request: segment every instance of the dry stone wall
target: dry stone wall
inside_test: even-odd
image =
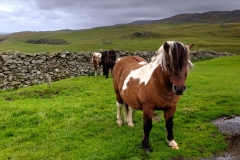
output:
[[[92,52],[66,52],[50,54],[48,53],[39,53],[31,55],[18,52],[5,52],[0,54],[0,89],[10,89],[41,84],[47,82],[47,79],[51,78],[51,81],[57,81],[63,79],[72,77],[85,76],[91,75],[94,71],[91,62]],[[225,52],[223,53],[219,53],[212,51],[199,50],[191,52],[191,59],[195,60],[200,59],[206,57],[210,57],[229,56],[234,54]],[[143,52],[137,51],[130,53],[126,51],[118,50],[118,56],[121,57],[132,55],[138,55],[144,58],[148,61],[150,61],[151,57],[156,55],[156,51]]]
[[[195,50],[197,51],[192,51],[190,55],[190,57],[192,61],[204,59],[209,58],[225,57],[226,56],[232,56],[236,55],[231,53],[225,52],[218,52],[211,50]]]
[[[52,81],[56,81],[67,78],[80,76],[84,76],[89,75],[89,73],[93,71],[90,61],[91,61],[91,53],[85,53],[81,52],[77,53],[73,52],[55,53],[52,56],[48,53],[40,53],[32,55],[17,53],[7,52],[9,53],[2,53],[0,56],[0,89],[6,89],[15,88],[34,85],[41,84],[46,82],[46,77],[50,76]]]

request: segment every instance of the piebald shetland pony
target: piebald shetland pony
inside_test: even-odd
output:
[[[167,133],[167,141],[169,146],[178,150],[178,145],[174,139],[173,130],[173,117],[180,97],[184,92],[186,88],[185,83],[189,69],[193,66],[190,60],[190,50],[194,44],[187,46],[180,42],[169,41],[166,42],[159,48],[157,56],[149,63],[143,58],[136,56],[127,56],[118,61],[115,65],[112,72],[114,89],[116,94],[117,106],[117,122],[120,127],[122,125],[121,112],[121,107],[125,105],[125,114],[126,122],[129,126],[133,126],[132,119],[132,115],[133,109],[142,110],[143,114],[143,130],[144,132],[142,142],[142,148],[147,152],[152,151],[149,140],[149,135],[152,128],[152,118],[155,110],[163,110],[164,114],[165,122]]]

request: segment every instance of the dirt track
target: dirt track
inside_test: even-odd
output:
[[[240,117],[234,116],[230,116],[232,117],[223,117],[213,121],[213,124],[217,125],[222,133],[227,134],[226,142],[227,140],[229,147],[229,148],[227,152],[222,155],[218,156],[211,157],[210,160],[240,160]],[[209,160],[209,159],[205,159],[205,160]]]
[[[220,131],[224,134],[226,134],[226,140],[228,144],[229,148],[224,154],[220,155],[214,155],[213,157],[207,158],[203,158],[200,160],[240,160],[240,116],[232,116],[230,117],[223,117],[213,121],[213,125],[214,124],[218,126]],[[172,160],[190,160],[192,159],[182,157],[178,157],[174,159]]]

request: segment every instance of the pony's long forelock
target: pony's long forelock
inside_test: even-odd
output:
[[[159,48],[158,53],[159,59],[160,57],[159,62],[163,70],[167,70],[168,69],[168,65],[170,65],[171,69],[176,72],[180,72],[181,71],[183,67],[187,66],[189,70],[193,65],[191,62],[189,58],[190,58],[190,52],[189,48],[182,43],[180,42],[168,41],[169,46],[170,46],[168,54],[169,54],[170,60],[170,64],[167,64],[167,62],[165,54],[166,54],[164,50],[163,45]],[[154,58],[153,60],[154,62],[156,58]]]

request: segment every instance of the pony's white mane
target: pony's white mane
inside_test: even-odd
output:
[[[135,70],[132,70],[129,75],[128,75],[124,81],[123,88],[122,86],[122,91],[126,89],[127,89],[127,85],[128,81],[132,78],[141,80],[140,81],[139,84],[144,82],[145,84],[146,85],[150,79],[152,74],[156,68],[160,65],[163,71],[167,69],[167,67],[163,45],[158,49],[158,53],[157,56],[153,57],[151,62],[147,64],[147,63],[141,67]],[[174,41],[170,41],[166,42],[170,45],[169,54],[170,58],[172,58],[172,55],[171,48],[173,48],[175,44],[176,45]],[[179,42],[183,47],[184,49],[188,49],[187,53],[189,54],[190,52],[187,46],[186,48],[185,45],[183,43]],[[192,66],[192,64],[189,59],[189,66]]]

